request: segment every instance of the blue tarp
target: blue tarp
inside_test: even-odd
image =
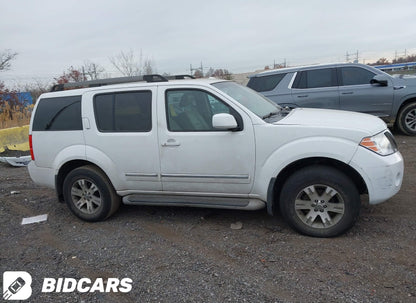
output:
[[[31,92],[22,92],[14,94],[17,96],[19,103],[20,103],[25,106],[27,106],[33,104],[33,99],[30,93]],[[9,100],[13,97],[12,96],[11,94],[0,94],[0,100],[8,101]]]

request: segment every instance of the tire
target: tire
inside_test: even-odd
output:
[[[82,220],[93,222],[103,220],[111,216],[118,208],[120,204],[120,198],[116,193],[111,183],[105,174],[100,170],[93,166],[82,166],[71,171],[66,177],[63,184],[63,191],[64,199],[72,213]]]
[[[403,133],[407,135],[410,135],[415,136],[416,134],[416,102],[412,102],[404,106],[400,111],[397,117],[396,122],[397,128]]]
[[[344,174],[338,170],[327,166],[317,165],[304,168],[296,172],[289,177],[283,186],[280,196],[280,209],[284,218],[292,228],[305,235],[316,237],[333,237],[342,234],[354,225],[358,217],[360,209],[360,197],[357,189],[354,183]]]

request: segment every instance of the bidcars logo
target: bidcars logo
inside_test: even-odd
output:
[[[3,273],[3,300],[26,300],[31,296],[32,292],[31,284],[32,282],[32,278],[30,274],[24,271],[7,271]]]
[[[69,293],[73,292],[84,293],[90,292],[91,293],[97,292],[104,293],[114,292],[127,293],[132,290],[132,279],[128,278],[118,279],[120,278],[106,278],[108,279],[99,278],[92,280],[89,278],[73,279],[75,278],[44,278],[41,291],[43,293]],[[22,271],[7,271],[3,273],[3,300],[25,300],[31,297],[32,293],[32,277],[28,272]]]
[[[80,293],[93,292],[119,292],[126,293],[131,291],[132,287],[132,279],[128,278],[119,279],[117,278],[109,278],[105,281],[103,278],[98,278],[93,281],[88,278],[82,278],[78,280],[71,278],[44,278],[42,289],[42,293],[61,292],[72,292],[76,291]]]

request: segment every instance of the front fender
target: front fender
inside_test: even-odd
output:
[[[351,160],[358,147],[358,143],[348,140],[339,138],[327,137],[309,137],[307,138],[301,138],[287,143],[271,153],[259,162],[256,171],[255,183],[253,189],[253,194],[256,194],[260,196],[262,200],[270,202],[267,197],[268,188],[271,180],[277,177],[284,168],[297,161],[310,158],[327,158],[339,161],[348,164]]]
[[[400,90],[396,91],[395,90],[395,95],[395,99],[399,99],[398,102],[394,102],[393,107],[393,116],[396,117],[401,107],[407,100],[414,99],[415,103],[416,101],[416,93],[408,94],[400,96],[401,95],[396,95],[400,93]]]

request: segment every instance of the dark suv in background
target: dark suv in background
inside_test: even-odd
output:
[[[393,123],[403,133],[409,135],[416,135],[416,77],[394,77],[376,68],[361,64],[346,63],[344,64],[333,64],[287,68],[262,72],[251,76],[247,86],[259,92],[268,98],[282,106],[287,106],[291,108],[300,107],[307,107],[337,109],[361,112],[376,115],[389,123]]]

